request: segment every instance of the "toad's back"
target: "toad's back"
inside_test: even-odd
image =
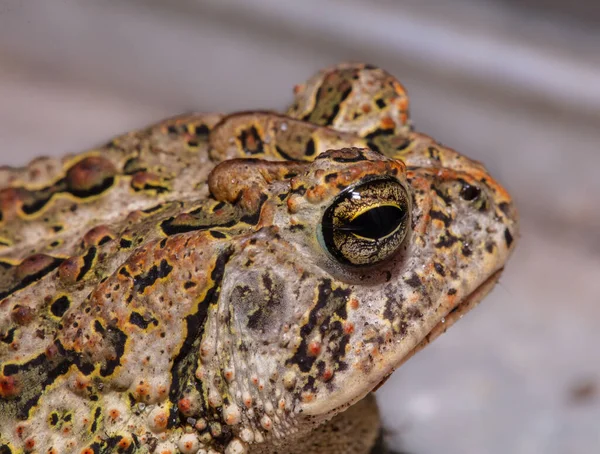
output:
[[[35,452],[129,453],[266,452],[369,452],[380,428],[374,401],[364,397],[402,363],[486,295],[497,280],[517,236],[516,214],[509,196],[480,165],[416,132],[408,124],[408,101],[402,87],[385,71],[365,65],[341,65],[321,72],[296,89],[296,100],[286,115],[267,112],[246,112],[226,116],[195,114],[178,117],[115,139],[103,147],[60,159],[38,159],[23,169],[0,169],[0,441],[0,453]]]

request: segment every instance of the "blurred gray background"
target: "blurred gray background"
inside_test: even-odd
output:
[[[344,60],[367,61],[386,68],[400,79],[411,94],[412,114],[416,128],[484,163],[515,196],[523,219],[520,244],[498,287],[488,299],[442,337],[396,372],[378,393],[391,443],[414,454],[513,453],[600,453],[600,131],[600,1],[486,0],[421,1],[363,0],[164,0],[0,0],[0,163],[22,165],[35,156],[76,152],[102,143],[115,135],[188,110],[224,111],[265,108],[283,109],[291,99],[291,88],[322,67]]]

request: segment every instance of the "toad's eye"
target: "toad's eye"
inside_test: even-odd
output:
[[[381,178],[368,181],[344,190],[325,211],[322,223],[322,240],[327,251],[339,261],[345,264],[357,266],[364,266],[376,264],[392,256],[407,235],[410,215],[410,202],[405,188],[396,180],[388,178]]]

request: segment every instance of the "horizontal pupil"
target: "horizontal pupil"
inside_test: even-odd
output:
[[[403,221],[406,216],[406,211],[397,206],[391,206],[387,205],[372,208],[353,219],[348,225],[351,232],[356,235],[366,238],[376,240],[384,237],[395,231]]]

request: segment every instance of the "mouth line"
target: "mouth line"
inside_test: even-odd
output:
[[[460,302],[450,309],[447,313],[424,337],[408,354],[404,356],[400,362],[373,389],[372,392],[377,391],[387,380],[392,374],[396,370],[400,367],[414,355],[442,334],[465,314],[478,305],[481,300],[490,292],[498,281],[504,269],[505,268],[501,268],[489,277]]]
[[[504,269],[504,267],[495,272],[482,283],[459,303],[449,310],[447,314],[436,324],[420,343],[415,346],[411,355],[419,351],[442,334],[464,315],[480,303],[484,297],[488,295],[498,281]]]

